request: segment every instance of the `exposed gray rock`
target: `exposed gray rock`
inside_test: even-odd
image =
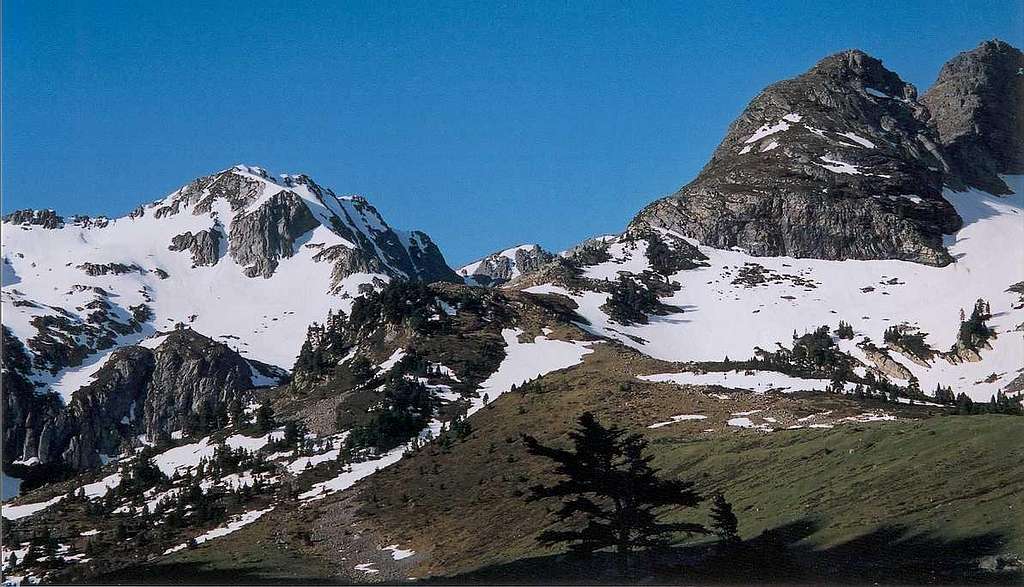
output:
[[[359,196],[338,196],[332,191],[317,184],[305,174],[284,177],[284,186],[294,188],[302,187],[315,195],[319,204],[323,206],[327,221],[325,225],[337,234],[356,246],[360,253],[345,255],[335,252],[332,256],[342,262],[341,266],[335,266],[333,284],[336,288],[340,280],[356,271],[346,272],[346,266],[362,272],[359,267],[378,267],[373,271],[379,271],[394,278],[433,282],[437,281],[458,282],[459,278],[447,264],[440,250],[425,233],[418,231],[404,232],[395,230],[389,226],[377,210],[366,199]]]
[[[992,193],[1010,193],[1009,188],[997,174],[1024,174],[1024,53],[1002,40],[985,41],[975,49],[960,54],[944,65],[935,83],[920,100],[932,111],[931,126],[935,128],[956,175],[967,184]]]
[[[252,381],[253,371],[242,357],[225,345],[200,335],[189,329],[173,331],[153,352],[154,369],[146,389],[144,420],[144,430],[152,439],[168,436],[172,431],[184,428],[188,418],[204,413],[212,417],[222,405],[226,407],[232,400],[247,401],[246,391],[253,388]]]
[[[34,457],[41,440],[45,437],[44,444],[49,444],[53,431],[62,427],[66,414],[60,399],[55,394],[37,394],[34,386],[29,379],[32,371],[31,361],[26,349],[5,325],[2,329],[2,354],[0,358],[2,384],[1,388],[3,408],[3,458],[4,464],[23,458]]]
[[[738,247],[754,255],[806,257],[828,259],[900,259],[941,266],[953,261],[942,245],[942,235],[958,229],[963,221],[941,194],[945,164],[934,131],[927,126],[928,111],[916,101],[916,91],[877,60],[859,51],[848,51],[828,57],[802,76],[771,85],[749,104],[697,178],[674,195],[649,205],[631,223],[665,228],[718,248]]]
[[[296,242],[319,224],[301,198],[292,192],[282,191],[272,196],[255,210],[235,215],[230,227],[229,250],[232,258],[244,268],[247,276],[270,278],[277,266],[280,258],[291,257],[295,252]]]
[[[144,430],[139,425],[147,392],[147,382],[151,379],[154,368],[153,352],[149,349],[140,347],[125,347],[116,350],[96,374],[93,382],[75,392],[68,410],[73,430],[61,455],[62,460],[73,468],[84,469],[101,464],[99,454],[115,455]]]
[[[2,221],[9,224],[27,226],[40,226],[46,229],[55,229],[62,228],[64,224],[64,219],[52,210],[43,210],[21,209],[13,212],[3,217]]]
[[[903,380],[907,380],[913,375],[906,367],[891,357],[886,349],[881,349],[868,344],[861,347],[866,357],[873,363],[873,369],[878,373],[888,378],[893,378]]]
[[[219,200],[228,202],[232,214],[229,233],[226,237],[228,252],[250,277],[271,278],[281,259],[292,257],[303,245],[323,248],[325,243],[307,243],[311,231],[322,224],[354,247],[334,245],[319,251],[317,261],[334,261],[332,289],[337,289],[343,279],[356,272],[379,272],[394,278],[428,281],[457,281],[458,277],[447,265],[440,251],[427,235],[419,231],[405,233],[392,229],[368,201],[358,196],[339,196],[304,175],[292,175],[275,178],[261,168],[237,166],[231,169],[193,181],[167,199],[150,205],[157,218],[188,212],[217,217],[218,209],[213,205]],[[208,237],[186,233],[175,237],[171,250],[192,250],[196,265],[214,264],[216,225]],[[144,215],[148,209],[144,208],[132,214]]]
[[[127,346],[114,351],[89,384],[76,391],[66,408],[54,393],[38,393],[28,379],[31,367],[25,350],[6,328],[3,332],[4,350],[3,374],[4,430],[4,462],[37,457],[41,463],[62,462],[78,470],[100,465],[100,454],[113,455],[134,444],[138,435],[143,434],[154,440],[169,438],[171,433],[226,409],[234,399],[246,404],[251,399],[254,374],[284,380],[286,375],[278,369],[258,363],[253,365],[228,347],[186,328],[173,331],[154,349],[137,346]]]
[[[173,237],[169,250],[176,251],[190,251],[194,267],[201,266],[214,266],[220,258],[220,243],[223,235],[217,226],[207,230],[200,231],[194,234],[190,231]]]
[[[134,264],[126,264],[114,262],[112,263],[99,264],[90,262],[86,262],[75,267],[92,276],[98,276],[111,274],[116,275],[124,274],[134,272],[145,273],[145,270]]]
[[[496,287],[502,285],[515,278],[533,273],[556,257],[536,244],[518,246],[491,254],[478,261],[464,267],[459,272],[468,284]]]

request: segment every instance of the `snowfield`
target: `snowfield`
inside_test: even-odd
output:
[[[681,415],[671,416],[671,420],[652,424],[647,427],[650,429],[655,429],[670,425],[681,421],[702,420],[707,419],[706,415]]]
[[[0,516],[9,520],[17,520],[32,515],[57,503],[64,499],[66,495],[60,495],[47,501],[20,505],[11,505],[3,504],[0,508]]]
[[[760,393],[775,391],[791,392],[796,391],[825,391],[830,385],[830,380],[818,379],[803,379],[772,371],[758,371],[748,374],[744,372],[732,371],[721,372],[699,373],[688,372],[670,373],[638,376],[638,379],[653,382],[667,382],[679,385],[713,385],[738,389],[745,389]]]
[[[777,342],[790,347],[794,329],[799,335],[826,324],[834,329],[842,319],[850,323],[856,332],[855,344],[869,338],[880,347],[886,327],[905,323],[927,333],[927,341],[934,350],[948,351],[956,340],[961,308],[969,314],[977,298],[989,300],[993,316],[989,323],[999,333],[980,361],[953,365],[938,357],[925,368],[894,352],[891,356],[916,376],[927,393],[940,384],[965,392],[976,400],[987,400],[1011,381],[1024,366],[1024,332],[1014,329],[1024,321],[1024,311],[1011,308],[1017,296],[1005,291],[1024,277],[1024,185],[1021,175],[1006,178],[1016,194],[1004,197],[973,191],[945,193],[965,221],[962,229],[946,238],[946,245],[956,262],[942,268],[901,261],[832,261],[783,257],[761,257],[703,246],[689,238],[709,259],[709,266],[677,273],[670,278],[682,285],[681,289],[661,301],[685,310],[668,316],[651,316],[649,323],[626,326],[613,322],[601,308],[609,294],[589,291],[575,293],[551,284],[530,287],[527,292],[562,294],[574,300],[590,326],[580,325],[597,335],[615,339],[652,357],[670,361],[715,361],[751,358],[755,347],[773,351]],[[649,266],[643,247],[611,246],[612,261],[586,268],[586,277],[614,278],[618,271],[638,272]],[[786,278],[750,286],[734,283],[739,269],[750,262]],[[774,374],[767,379],[743,381],[752,386],[818,387],[821,382],[782,381]],[[714,379],[723,375],[709,374],[692,383],[727,385]],[[858,356],[853,344],[843,340],[842,349]],[[739,383],[738,375],[729,375],[731,383]]]
[[[502,335],[506,345],[506,356],[496,371],[479,386],[479,397],[474,399],[466,415],[471,415],[483,407],[485,394],[489,401],[510,390],[513,385],[519,385],[546,373],[572,366],[580,363],[585,355],[593,352],[589,347],[593,342],[564,341],[548,339],[546,335],[536,336],[532,342],[523,343],[519,340],[523,332],[518,329],[503,329]]]

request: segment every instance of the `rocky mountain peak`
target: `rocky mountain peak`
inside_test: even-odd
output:
[[[854,49],[841,52],[825,57],[807,72],[806,76],[821,76],[828,77],[836,83],[846,84],[855,89],[871,88],[888,95],[908,100],[916,100],[917,92],[913,85],[903,81],[897,74],[884,67],[882,61],[860,50]]]
[[[718,248],[739,248],[758,256],[787,256],[829,259],[900,259],[943,266],[952,260],[942,245],[942,235],[956,230],[962,223],[954,208],[941,196],[946,165],[935,132],[927,125],[928,110],[916,100],[916,89],[883,66],[880,61],[860,51],[847,51],[825,58],[803,75],[767,86],[744,110],[697,178],[673,195],[649,205],[632,223],[668,229]]]
[[[169,245],[172,250],[190,252],[195,267],[216,265],[225,252],[242,268],[248,277],[271,278],[281,261],[296,255],[303,240],[318,250],[317,261],[332,264],[333,290],[337,291],[342,280],[356,273],[379,273],[392,278],[457,281],[457,277],[445,262],[439,250],[424,232],[405,233],[394,230],[366,198],[356,195],[339,195],[304,174],[285,174],[275,176],[262,167],[241,164],[193,181],[165,198],[136,210],[129,217],[180,218],[179,223],[192,229],[175,235]],[[196,231],[195,217],[209,218]]]
[[[943,66],[935,83],[922,98],[932,114],[930,124],[935,129],[957,175],[967,184],[992,193],[1004,194],[1010,191],[998,174],[1024,174],[1024,55],[1020,50],[1001,40],[984,41],[975,49],[959,54]]]

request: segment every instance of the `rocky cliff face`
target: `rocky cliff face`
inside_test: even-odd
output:
[[[25,452],[25,447],[46,447],[51,444],[54,432],[65,429],[66,413],[59,397],[53,394],[38,394],[29,378],[32,372],[31,360],[27,351],[18,339],[13,336],[5,325],[2,329],[2,368],[3,434],[3,454],[5,463],[35,455],[33,451]]]
[[[737,247],[757,256],[787,256],[829,259],[899,259],[944,266],[952,260],[942,245],[942,235],[956,230],[963,222],[941,194],[944,173],[948,170],[934,130],[928,126],[928,110],[917,101],[916,90],[877,60],[859,51],[848,51],[828,57],[802,76],[771,85],[749,104],[696,179],[673,195],[649,205],[633,220],[633,224],[665,228],[718,248]]]
[[[237,215],[232,221],[230,239],[230,252],[236,263],[245,268],[245,274],[250,277],[271,277],[278,264],[278,259],[292,256],[297,240],[319,224],[308,208],[297,195],[287,192],[280,192],[272,196],[255,210]]]
[[[187,328],[182,328],[164,336],[156,348],[129,346],[116,349],[93,376],[92,382],[76,390],[66,408],[55,394],[39,393],[28,379],[28,358],[19,342],[4,330],[4,454],[5,462],[37,458],[40,463],[63,462],[75,469],[85,469],[100,464],[104,455],[112,456],[137,443],[136,437],[144,433],[151,440],[169,438],[172,433],[225,410],[233,401],[248,402],[258,383],[265,385],[284,380],[284,374],[266,365],[248,361],[229,348]]]
[[[222,233],[218,226],[210,229],[199,231],[194,234],[190,231],[183,233],[172,238],[171,245],[167,248],[172,251],[188,251],[192,255],[193,267],[215,265],[219,259],[220,253],[220,243],[223,237]]]
[[[249,362],[228,347],[187,329],[181,329],[169,334],[161,344],[152,351],[153,370],[146,387],[144,411],[141,415],[144,430],[148,437],[154,439],[169,436],[171,432],[184,428],[189,419],[203,414],[211,417],[222,407],[226,407],[236,400],[245,403],[249,398],[247,391],[254,388],[253,380],[257,373]]]
[[[61,228],[64,224],[64,218],[58,215],[52,210],[37,210],[25,209],[13,212],[3,217],[3,222],[18,226],[39,226],[46,229],[54,229]]]
[[[993,193],[1004,194],[1010,191],[998,174],[1024,174],[1024,53],[1003,41],[994,40],[985,42],[973,50],[961,53],[943,66],[935,83],[920,100],[931,110],[930,125],[935,129],[956,175],[968,185]]]
[[[555,255],[534,244],[527,244],[500,251],[487,256],[480,260],[460,268],[458,272],[469,285],[499,286],[521,276],[531,274],[554,259]]]

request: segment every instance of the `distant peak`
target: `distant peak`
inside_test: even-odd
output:
[[[227,171],[246,173],[246,174],[255,175],[266,179],[270,179],[271,175],[265,168],[243,164],[236,164]]]
[[[1000,39],[992,39],[981,42],[975,51],[996,52],[1019,52],[1021,51],[1009,43]]]

